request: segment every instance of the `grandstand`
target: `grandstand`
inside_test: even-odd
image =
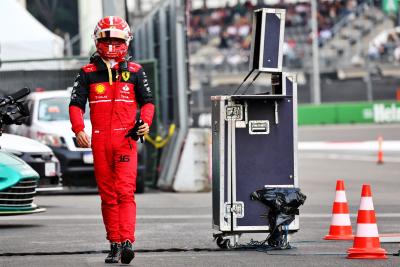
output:
[[[252,11],[264,7],[286,9],[286,22],[283,66],[286,71],[295,71],[300,74],[299,102],[310,102],[310,76],[312,72],[311,8],[310,1],[264,1],[248,1],[244,2],[234,1],[217,1],[224,4],[216,5],[215,1],[194,1],[191,7],[188,25],[188,35],[191,73],[196,73],[191,80],[191,89],[203,91],[194,93],[194,103],[198,102],[197,98],[204,99],[214,93],[228,93],[230,89],[239,83],[247,71],[250,51]],[[338,1],[331,0],[327,1],[318,1],[317,7],[319,58],[321,77],[322,102],[341,101],[359,101],[377,99],[395,99],[396,79],[400,74],[398,66],[400,59],[400,29],[395,30],[395,18],[384,13],[379,1],[347,0]],[[268,84],[268,78],[252,88],[256,91],[264,90],[261,84]],[[339,94],[337,87],[347,89]],[[366,88],[370,89],[374,92],[366,92]],[[197,107],[204,107],[203,102]]]
[[[239,84],[247,73],[251,39],[252,11],[261,7],[286,8],[286,20],[283,67],[285,71],[293,71],[299,73],[299,103],[311,102],[312,51],[311,26],[311,6],[309,0],[186,0],[185,5],[179,13],[186,14],[185,18],[187,33],[190,69],[190,88],[193,92],[192,103],[200,108],[208,104],[208,95],[227,92]],[[322,98],[322,102],[343,101],[359,101],[377,99],[394,99],[398,85],[397,80],[400,75],[400,28],[394,28],[396,18],[384,12],[381,6],[382,1],[364,0],[318,0],[318,35]],[[141,60],[154,60],[162,67],[161,61],[170,62],[171,53],[165,53],[163,60],[159,53],[161,41],[155,37],[164,38],[157,27],[148,27],[139,33],[138,28],[144,18],[152,12],[155,6],[162,6],[165,0],[136,0],[127,2],[130,20],[135,32],[135,40],[140,40],[134,48],[138,56],[145,48],[149,53],[142,55]],[[0,73],[3,88],[15,88],[25,85],[29,79],[29,84],[46,88],[62,88],[67,86],[72,76],[69,72],[82,64],[81,59],[67,60],[63,65],[68,69],[63,72],[57,70],[39,80],[36,73]],[[263,91],[269,79],[261,79],[252,89],[256,91]],[[159,68],[159,76],[172,75],[165,70],[172,69],[166,65],[164,69]],[[161,86],[171,88],[164,80],[160,79]],[[13,78],[14,76],[24,76],[24,80]],[[198,103],[198,99],[204,99],[205,103]],[[366,88],[374,92],[366,94]]]
[[[345,1],[319,1],[318,10],[318,21],[320,53],[322,67],[330,70],[331,66],[345,66],[357,61],[355,56],[363,56],[369,51],[369,42],[382,31],[393,27],[393,21],[387,17],[375,6],[362,1],[359,5],[355,0],[347,0]],[[221,65],[241,68],[240,64],[246,64],[250,46],[251,18],[252,10],[268,6],[266,5],[253,5],[249,0],[243,4],[239,4],[232,6],[226,6],[218,8],[197,9],[191,10],[188,34],[191,54],[194,64],[200,63],[203,56],[202,50],[209,50],[215,60],[214,64],[217,68]],[[287,10],[284,54],[285,58],[285,66],[290,69],[309,68],[311,51],[310,46],[311,41],[310,37],[311,29],[309,19],[311,15],[309,2],[267,5],[272,8],[283,8]],[[241,55],[233,57],[231,55]]]

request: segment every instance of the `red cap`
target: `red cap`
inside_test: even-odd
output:
[[[337,180],[336,187],[336,191],[344,191],[345,189],[344,185],[344,181],[342,180]]]
[[[362,188],[361,198],[362,197],[372,197],[372,195],[371,188],[369,184],[364,184]]]

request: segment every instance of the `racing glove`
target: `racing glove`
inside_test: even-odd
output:
[[[143,143],[144,142],[143,137],[143,135],[138,135],[137,132],[140,126],[144,124],[144,121],[142,120],[138,120],[135,124],[133,128],[131,128],[125,136],[125,137],[129,137],[136,141],[140,138],[141,143]]]

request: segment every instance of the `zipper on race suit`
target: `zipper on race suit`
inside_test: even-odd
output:
[[[115,98],[117,87],[116,89],[118,81],[118,77],[120,81],[120,76],[117,69],[116,71],[115,69],[116,73],[116,82],[112,84],[113,90],[113,95],[112,104],[113,102],[112,108],[113,108],[112,112],[114,113]],[[118,111],[115,111],[116,114],[121,124],[122,128],[129,131],[129,129],[127,129],[121,119]],[[126,137],[124,138],[128,138],[128,142],[130,149],[131,151],[132,149],[132,145],[130,139],[130,137]],[[124,135],[125,136],[127,132],[125,132]]]

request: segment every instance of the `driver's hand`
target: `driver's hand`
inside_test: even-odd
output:
[[[137,133],[139,135],[143,135],[149,133],[149,125],[146,123],[144,123],[140,126],[139,127]]]
[[[76,134],[77,142],[79,146],[79,147],[86,148],[90,148],[91,146],[90,141],[90,137],[83,131],[81,131]]]

